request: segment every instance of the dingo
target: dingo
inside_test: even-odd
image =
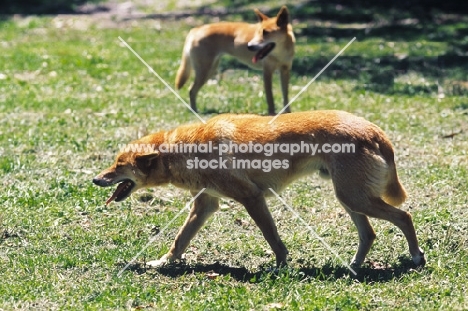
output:
[[[175,81],[176,88],[180,89],[187,81],[193,68],[195,72],[195,80],[189,92],[191,108],[196,111],[196,97],[200,89],[215,72],[219,63],[219,59],[222,54],[229,54],[253,68],[263,70],[264,88],[268,105],[268,111],[271,115],[275,114],[275,109],[272,88],[272,76],[275,71],[279,69],[284,106],[288,105],[288,91],[291,67],[293,62],[295,38],[289,19],[289,14],[287,8],[283,6],[275,18],[269,18],[258,10],[254,10],[260,21],[256,24],[252,24],[237,22],[227,22],[204,25],[191,30],[187,36],[183,50],[181,62]],[[290,112],[289,106],[286,112]]]
[[[401,229],[407,240],[412,258],[416,265],[425,265],[424,252],[419,248],[411,214],[394,207],[404,202],[407,194],[399,181],[394,160],[394,151],[390,141],[379,127],[364,119],[342,111],[309,111],[281,115],[271,124],[267,124],[273,117],[250,115],[220,115],[211,119],[207,123],[181,126],[173,130],[158,132],[135,141],[129,146],[141,148],[121,152],[113,165],[96,176],[93,181],[97,186],[107,187],[118,184],[117,188],[107,202],[124,200],[140,188],[171,184],[191,191],[193,195],[206,188],[204,192],[196,198],[187,219],[177,235],[168,253],[159,260],[150,262],[149,265],[156,266],[180,258],[192,239],[210,215],[218,209],[218,197],[228,197],[242,203],[260,229],[276,256],[277,266],[286,264],[287,250],[279,236],[273,219],[266,204],[265,197],[273,195],[269,188],[279,192],[295,179],[318,170],[332,179],[336,196],[358,229],[359,245],[351,264],[358,266],[363,262],[376,236],[367,216],[388,220]],[[332,152],[298,153],[278,152],[269,156],[264,153],[241,152],[241,144],[245,152],[249,145],[260,144],[266,148],[267,144],[293,144],[298,145],[307,143],[316,145],[351,144],[355,146],[353,152]],[[187,153],[170,150],[167,146],[182,146],[182,144],[211,146],[214,151],[192,150]],[[239,149],[219,156],[219,148],[224,144],[238,144]],[[233,168],[233,163],[239,159],[250,160],[251,165]],[[272,170],[263,170],[258,164],[278,161]],[[194,160],[206,161],[204,168],[193,168]],[[226,167],[211,166],[213,161],[219,161]],[[252,165],[256,159],[257,166]]]

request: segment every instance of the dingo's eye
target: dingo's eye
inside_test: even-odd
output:
[[[263,30],[263,36],[268,36],[269,35],[269,31],[265,30]]]

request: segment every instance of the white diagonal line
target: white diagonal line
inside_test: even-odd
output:
[[[319,241],[332,253],[341,261],[343,265],[345,265],[354,275],[358,275],[357,274],[348,263],[344,260],[342,258],[323,238],[319,236],[307,222],[303,220],[299,214],[280,197],[272,188],[268,188],[277,198],[279,200],[293,213],[296,218],[300,220]]]
[[[193,110],[189,104],[169,85],[158,73],[154,71],[152,67],[148,65],[146,61],[128,45],[128,43],[119,36],[119,40],[141,61],[149,70],[152,73],[174,94],[198,119],[203,123],[206,124],[206,121],[200,117],[198,113]]]
[[[117,277],[120,277],[125,270],[132,264],[135,262],[135,261],[149,246],[151,244],[156,240],[158,236],[164,232],[184,211],[185,209],[189,208],[192,203],[194,202],[197,197],[203,193],[206,189],[207,188],[204,188],[198,192],[173,218],[173,219],[166,224],[157,234],[151,237],[146,245],[132,258],[130,262],[129,262],[118,272]]]
[[[268,122],[268,124],[270,124],[275,121],[277,117],[285,111],[302,93],[320,76],[347,48],[356,40],[356,37],[354,37],[335,57],[331,60],[329,62],[309,83],[301,89],[301,91],[292,98],[287,105],[283,107],[280,111],[273,119]]]

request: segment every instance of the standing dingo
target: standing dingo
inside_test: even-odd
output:
[[[270,18],[256,9],[255,12],[259,19],[259,23],[253,24],[238,22],[224,22],[204,25],[191,30],[187,36],[183,50],[181,62],[175,81],[176,88],[180,89],[187,81],[193,68],[195,72],[195,79],[190,91],[190,100],[191,108],[196,111],[196,98],[200,89],[215,72],[222,54],[229,54],[245,64],[256,69],[263,70],[264,88],[268,105],[268,113],[271,115],[275,114],[275,109],[272,88],[272,76],[275,71],[279,69],[284,106],[288,105],[288,91],[290,75],[294,54],[295,37],[289,19],[289,14],[287,8],[283,6],[276,17]],[[290,112],[289,106],[286,112]]]
[[[359,241],[357,251],[351,262],[357,266],[362,264],[376,237],[368,217],[378,218],[391,222],[401,230],[406,238],[413,261],[417,266],[426,264],[424,252],[420,249],[410,213],[394,207],[406,201],[406,193],[398,178],[392,144],[381,129],[367,120],[342,111],[310,111],[280,115],[276,121],[270,124],[272,117],[252,115],[219,115],[202,124],[184,125],[170,131],[162,131],[142,138],[132,143],[130,148],[121,152],[113,164],[93,179],[94,184],[104,187],[118,186],[106,203],[123,201],[138,189],[170,184],[189,190],[194,195],[198,193],[187,219],[177,235],[168,253],[158,260],[146,263],[151,266],[159,266],[181,257],[191,240],[210,216],[219,209],[219,197],[228,197],[242,203],[261,231],[274,252],[278,266],[285,265],[288,252],[280,237],[264,197],[272,196],[272,191],[279,192],[296,179],[318,171],[331,178],[336,196],[358,229]],[[308,151],[292,153],[292,146],[312,145],[323,147],[316,152]],[[336,144],[352,144],[355,148],[346,152],[338,150],[334,152],[327,148]],[[256,148],[280,146],[274,153],[255,152]],[[197,146],[213,146],[213,152],[193,149]],[[234,145],[232,151],[220,152],[227,145]],[[281,146],[291,146],[291,150],[283,152]],[[180,148],[170,151],[168,145]],[[190,150],[180,149],[184,145],[189,146]],[[245,150],[252,144],[252,152]]]

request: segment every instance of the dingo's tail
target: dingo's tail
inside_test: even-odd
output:
[[[382,196],[382,199],[387,203],[393,206],[397,206],[402,204],[407,198],[407,194],[404,188],[401,184],[399,180],[394,159],[394,154],[393,149],[390,142],[386,141],[380,141],[379,144],[380,150],[388,165],[389,175],[386,187]]]
[[[177,89],[178,89],[182,88],[187,81],[190,76],[191,71],[192,67],[190,57],[190,50],[189,52],[190,46],[189,37],[188,35],[183,51],[180,66],[177,73],[175,81],[175,85]]]
[[[402,204],[407,198],[407,194],[404,188],[399,181],[395,165],[394,163],[391,168],[389,181],[386,187],[385,191],[383,195],[383,200],[389,204],[393,206],[398,206]]]

